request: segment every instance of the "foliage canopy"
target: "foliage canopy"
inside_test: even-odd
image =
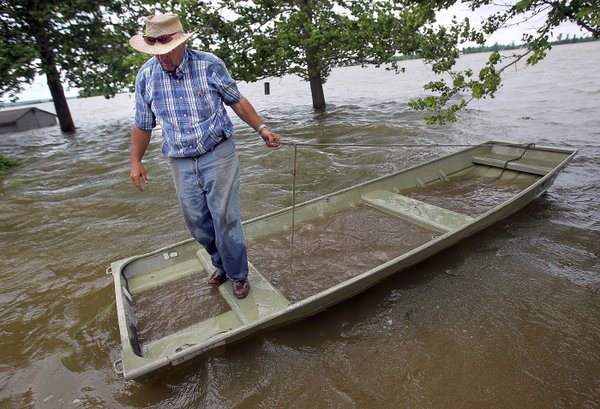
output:
[[[23,89],[23,85],[32,83],[36,75],[45,74],[63,131],[73,131],[74,129],[62,87],[63,81],[82,90],[81,96],[99,95],[112,96],[125,86],[127,68],[122,64],[123,56],[131,53],[126,45],[129,34],[134,28],[136,7],[133,0],[69,0],[60,2],[48,0],[0,0],[0,35],[3,39],[0,45],[0,96],[7,94],[12,100]]]
[[[45,59],[51,58],[58,69],[61,81],[67,83],[72,87],[81,88],[83,96],[96,95],[112,96],[126,85],[121,79],[128,69],[122,65],[123,56],[131,53],[126,43],[130,32],[137,29],[135,17],[132,13],[135,7],[130,0],[71,0],[58,2],[49,0],[22,0],[16,1],[0,0],[0,34],[3,40],[0,45],[0,94],[6,94],[13,98],[23,89],[23,85],[31,83],[36,75],[47,74],[45,70]],[[130,16],[127,21],[122,16]]]
[[[454,70],[456,60],[452,57],[439,66],[440,58],[423,55],[426,60],[431,63],[432,69],[436,74],[445,74],[445,78],[426,84],[424,88],[432,92],[432,95],[411,101],[409,105],[418,110],[426,110],[433,113],[425,119],[430,124],[443,124],[448,121],[455,121],[457,112],[474,99],[493,97],[502,84],[502,73],[509,67],[524,59],[526,64],[533,65],[542,60],[551,49],[551,40],[554,29],[564,22],[572,22],[596,38],[600,38],[600,1],[547,1],[521,0],[502,6],[492,0],[464,1],[474,11],[486,6],[495,5],[499,10],[483,20],[481,28],[468,30],[467,36],[457,36],[455,48],[464,43],[475,40],[476,44],[483,45],[488,37],[499,30],[516,24],[531,23],[543,16],[533,33],[525,33],[522,38],[523,50],[508,57],[503,57],[497,50],[491,53],[485,65],[476,74],[472,69]]]
[[[425,27],[435,21],[435,12],[450,5],[452,1],[431,1],[309,0],[264,0],[246,1],[222,0],[218,7],[211,10],[206,8],[199,13],[192,11],[185,15],[191,26],[200,28],[200,37],[211,39],[210,45],[216,54],[223,58],[235,77],[247,81],[254,81],[268,77],[276,77],[294,73],[310,83],[315,108],[325,107],[322,85],[326,80],[333,66],[358,63],[380,65],[389,62],[394,69],[399,69],[394,57],[400,54],[413,55],[419,51],[430,32]]]

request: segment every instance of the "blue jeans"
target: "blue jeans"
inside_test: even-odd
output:
[[[240,181],[238,160],[234,140],[229,138],[219,144],[212,150],[196,158],[170,158],[173,179],[186,224],[191,234],[209,253],[212,263],[217,270],[226,272],[227,277],[234,282],[246,279],[248,274],[248,266],[246,246],[239,210],[239,195]]]

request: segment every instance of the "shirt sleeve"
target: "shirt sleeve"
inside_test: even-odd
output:
[[[134,125],[140,129],[149,130],[156,127],[156,118],[151,109],[150,103],[150,99],[147,94],[147,78],[145,74],[145,70],[140,70],[136,77],[135,90],[135,110]]]
[[[239,91],[236,83],[230,75],[223,61],[217,58],[212,65],[211,76],[223,100],[226,105],[232,105],[240,101],[241,97],[241,93]]]

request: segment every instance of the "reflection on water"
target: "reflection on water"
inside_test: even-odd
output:
[[[271,80],[271,96],[263,96],[261,83],[240,86],[269,124],[291,142],[469,144],[494,139],[517,143],[583,147],[547,194],[510,218],[314,318],[220,349],[144,384],[126,383],[111,368],[121,349],[116,317],[107,311],[114,300],[112,282],[104,269],[114,260],[151,251],[188,237],[174,194],[168,166],[161,157],[159,132],[154,135],[145,160],[151,181],[143,195],[134,190],[128,177],[129,132],[134,104],[126,94],[112,100],[97,98],[69,101],[78,132],[64,137],[56,127],[0,136],[0,153],[21,159],[22,165],[6,177],[0,188],[0,316],[2,323],[0,378],[0,407],[89,408],[305,407],[312,404],[323,407],[514,408],[598,407],[600,392],[597,371],[600,366],[600,267],[598,263],[600,150],[587,147],[598,145],[599,42],[555,47],[543,63],[506,72],[506,81],[494,100],[474,102],[456,124],[430,129],[405,104],[428,78],[421,61],[405,61],[407,74],[396,77],[382,69],[351,67],[334,69],[324,89],[330,106],[325,114],[313,114],[307,84],[292,78]],[[298,202],[450,153],[453,148],[300,148],[298,152]],[[245,219],[290,206],[292,149],[266,150],[255,133],[236,121],[242,181],[242,212]],[[461,57],[462,64],[485,61],[485,53]],[[54,110],[48,103],[39,107]]]

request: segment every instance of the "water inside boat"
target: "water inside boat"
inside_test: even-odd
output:
[[[133,295],[135,314],[138,325],[137,331],[140,344],[144,345],[181,330],[191,325],[226,312],[231,309],[224,299],[216,289],[205,285],[207,273],[201,267],[187,276],[163,284]]]
[[[295,225],[293,257],[290,251],[291,236],[288,229],[248,240],[249,261],[292,303],[305,299],[418,247],[444,233],[408,222],[367,204],[362,204],[330,213]],[[229,306],[217,289],[206,286],[206,282],[212,271],[208,271],[198,262],[188,268],[188,273],[175,280],[166,281],[159,286],[139,287],[133,294],[133,302],[139,340],[141,346],[181,330],[191,325],[229,311]],[[424,186],[401,190],[402,195],[472,217],[480,215],[534,183],[540,176],[512,171],[501,172],[496,168],[477,166],[447,178],[437,180]]]
[[[402,190],[403,195],[450,210],[473,217],[479,216],[523,190],[539,180],[540,176],[531,174],[512,171],[502,171],[496,168],[487,168],[479,166],[468,169],[453,176],[446,180],[437,180],[425,186]]]

